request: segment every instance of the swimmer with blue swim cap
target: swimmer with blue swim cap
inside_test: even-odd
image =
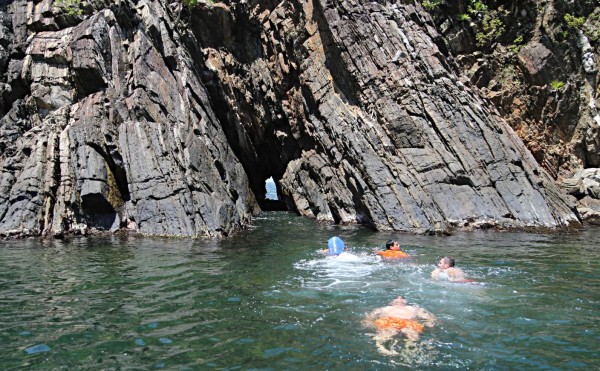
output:
[[[328,241],[328,250],[326,250],[326,254],[332,256],[336,256],[341,254],[345,249],[345,245],[341,238],[334,236],[335,237],[331,237]]]

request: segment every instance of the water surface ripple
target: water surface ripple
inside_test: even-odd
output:
[[[257,219],[254,227],[222,241],[125,238],[121,237],[51,241],[28,240],[3,242],[0,248],[0,363],[2,369],[36,368],[53,369],[269,369],[357,369],[382,370],[415,367],[421,369],[553,369],[600,368],[600,229],[589,229],[576,234],[554,235],[485,232],[463,233],[447,237],[396,235],[357,227],[320,225],[288,213],[270,212]],[[361,325],[365,314],[400,295],[431,312],[438,318],[435,328],[427,330],[415,347],[397,343],[398,356],[385,356],[378,353],[370,330]],[[453,255],[469,277],[478,281],[475,285],[432,281],[429,273],[442,255]],[[384,262],[372,252],[390,238],[398,239],[411,258],[400,262]],[[332,235],[342,236],[351,252],[339,257],[325,257],[320,251]]]

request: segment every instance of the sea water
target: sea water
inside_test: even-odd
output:
[[[286,212],[269,212],[256,219],[254,226],[222,241],[122,237],[61,240],[39,240],[3,241],[0,250],[0,368],[85,369],[252,369],[275,370],[335,369],[382,370],[404,368],[433,369],[598,369],[600,365],[600,229],[588,229],[577,233],[556,235],[491,232],[458,233],[452,236],[415,236],[372,231],[363,227],[322,225]],[[393,348],[399,354],[390,356],[379,353],[373,339],[373,331],[362,324],[366,314],[400,295],[436,316],[435,327],[426,330],[416,344],[408,345],[399,336]],[[473,283],[465,284],[432,281],[430,275],[440,257],[451,254]],[[398,261],[384,261],[373,252],[391,238],[397,239],[411,258]],[[329,237],[339,235],[350,249],[338,257],[327,257],[322,252]]]

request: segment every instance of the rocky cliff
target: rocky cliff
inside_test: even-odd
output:
[[[0,67],[2,74],[0,117],[0,232],[4,235],[54,235],[123,229],[150,235],[223,237],[247,224],[260,209],[284,208],[327,222],[365,224],[380,230],[434,233],[467,227],[563,227],[580,222],[572,204],[538,163],[492,103],[484,100],[456,64],[432,17],[415,1],[274,1],[200,2],[193,8],[175,1],[122,1],[96,0],[66,8],[50,0],[34,1],[17,0],[0,8]],[[265,180],[271,176],[276,180],[280,203],[274,206],[265,199]]]
[[[600,166],[600,123],[598,73],[600,30],[600,9],[596,0],[561,1],[549,0],[506,1],[492,0],[430,1],[428,9],[462,77],[468,80],[484,99],[494,106],[523,140],[536,159],[558,183],[580,200],[579,208],[583,216],[600,220],[600,178],[596,175]]]

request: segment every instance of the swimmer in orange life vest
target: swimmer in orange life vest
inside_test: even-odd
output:
[[[398,341],[394,341],[388,350],[385,346],[386,342],[393,339],[397,334],[401,333],[407,338],[407,342],[416,342],[419,338],[420,334],[424,331],[425,327],[433,327],[436,318],[431,313],[424,309],[415,306],[407,305],[406,301],[400,295],[387,306],[376,309],[365,317],[364,324],[369,327],[375,328],[377,332],[374,337],[378,350],[383,354],[390,355],[399,354],[393,348]]]
[[[455,261],[453,257],[445,256],[439,261],[438,266],[433,272],[432,270],[431,277],[435,280],[447,280],[453,282],[459,282],[463,283],[470,282],[475,282],[472,280],[466,279],[463,271],[455,267]]]
[[[378,249],[375,253],[379,255],[385,259],[398,259],[407,258],[410,256],[401,250],[398,242],[393,240],[388,240],[386,243],[386,250],[382,251]]]

